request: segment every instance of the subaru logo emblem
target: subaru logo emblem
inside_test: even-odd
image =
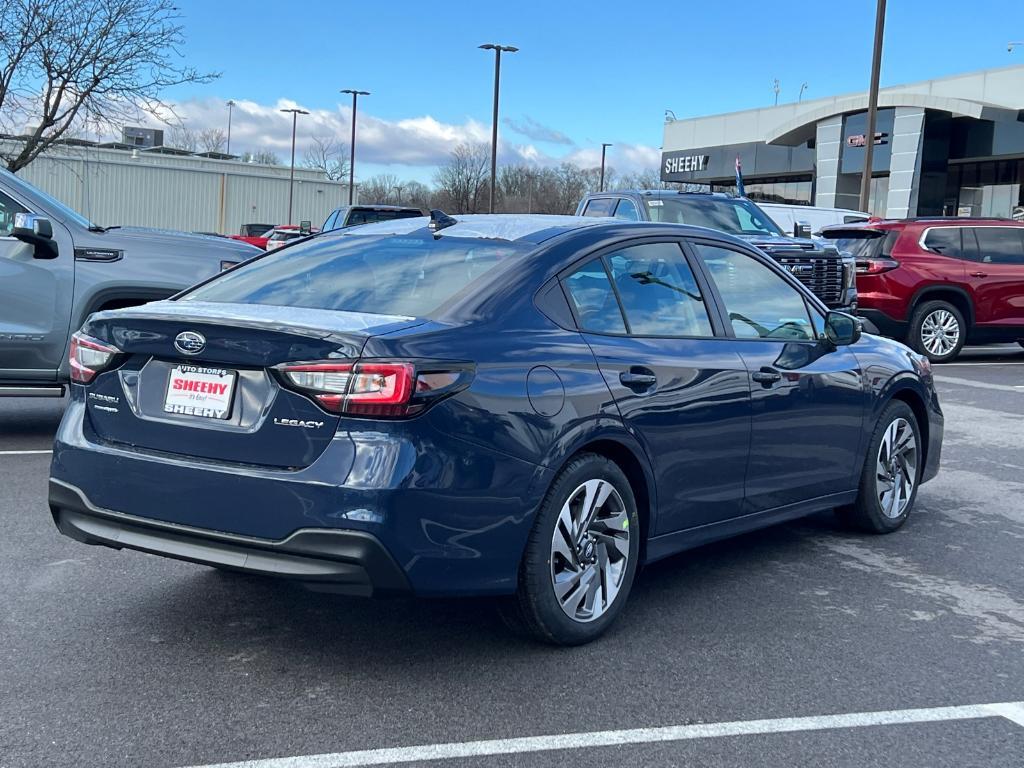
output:
[[[200,333],[191,331],[185,331],[175,336],[174,345],[177,350],[183,354],[192,355],[198,354],[203,351],[206,345],[206,339]]]

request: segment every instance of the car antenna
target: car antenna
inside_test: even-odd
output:
[[[448,215],[439,209],[430,209],[430,221],[427,227],[434,232],[435,239],[439,237],[440,230],[454,225],[458,223],[456,219]]]

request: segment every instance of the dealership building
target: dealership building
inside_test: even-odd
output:
[[[1024,66],[1015,66],[884,88],[879,93],[872,170],[870,213],[895,218],[922,215],[1022,217],[1024,207]],[[735,160],[740,159],[746,195],[757,200],[857,209],[865,155],[868,94],[862,92],[692,119],[666,119],[660,177],[666,182],[708,185],[714,190],[735,191]]]

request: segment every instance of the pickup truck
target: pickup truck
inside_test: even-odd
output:
[[[69,374],[67,357],[69,338],[92,312],[136,305],[168,297],[220,271],[261,253],[260,248],[228,239],[160,230],[96,225],[53,198],[5,170],[0,170],[0,396],[62,396]]]
[[[719,230],[740,238],[759,248],[790,272],[830,308],[854,314],[857,307],[856,265],[852,255],[843,254],[832,245],[811,239],[810,225],[797,221],[792,236],[786,235],[772,219],[748,199],[720,193],[687,192],[672,190],[631,190],[589,194],[579,204],[576,215],[610,217],[631,220],[686,224]]]

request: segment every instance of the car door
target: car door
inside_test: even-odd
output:
[[[777,508],[853,489],[860,471],[860,454],[867,400],[859,361],[850,347],[834,347],[823,338],[824,316],[793,282],[765,258],[717,243],[697,240],[692,243],[729,325],[727,332],[734,340],[748,372],[752,406],[750,457],[745,480],[747,513]]]
[[[31,212],[28,206],[0,188],[0,380],[54,381],[65,353],[71,315],[74,267],[73,249],[69,233],[58,221],[51,220],[58,251],[57,259],[36,259],[34,247],[10,236],[16,214]]]
[[[963,228],[964,254],[971,261],[966,264],[966,276],[975,300],[976,323],[983,325],[1024,325],[1024,227],[1002,226],[977,226]]]
[[[745,365],[707,304],[703,289],[677,239],[630,241],[604,251],[563,277],[563,284],[584,337],[591,348],[627,428],[638,438],[646,451],[655,476],[658,505],[657,521],[652,533],[656,535],[730,518],[740,513],[750,436],[750,398]]]

